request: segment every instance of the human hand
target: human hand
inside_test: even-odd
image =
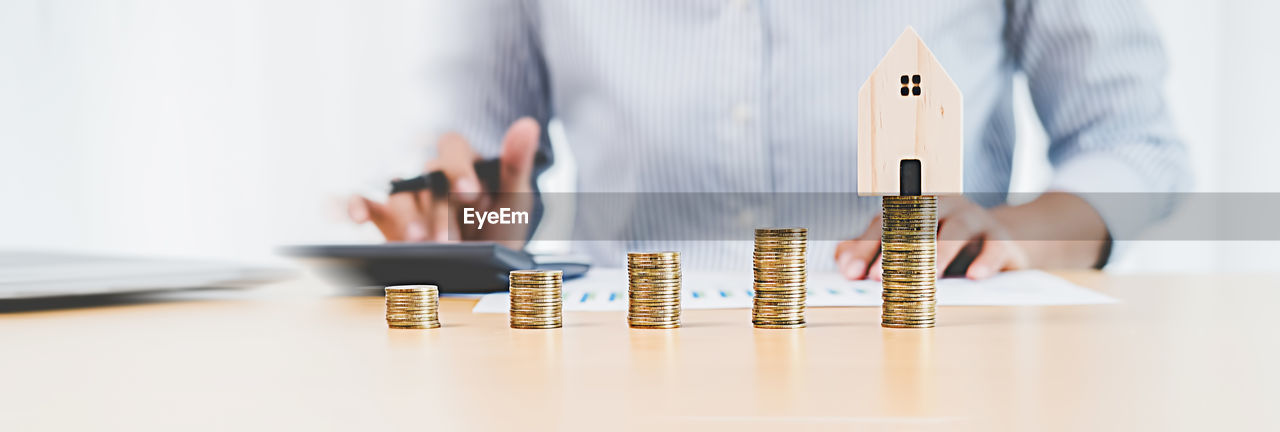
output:
[[[470,207],[478,211],[496,210],[501,208],[524,209],[532,208],[533,165],[541,134],[540,126],[535,120],[525,117],[514,122],[504,136],[500,154],[500,177],[498,190],[485,190],[472,165],[481,158],[472,148],[466,138],[456,133],[444,134],[437,142],[438,158],[426,163],[425,172],[439,170],[448,178],[452,200],[460,205],[453,209],[449,207],[450,196],[436,196],[429,190],[425,190],[392,194],[384,204],[361,196],[353,196],[348,205],[349,216],[357,223],[372,222],[389,242],[443,241],[453,240],[501,240],[504,245],[517,249],[521,248],[530,228],[528,225],[488,225],[483,230],[464,228],[460,222],[462,207]]]
[[[1027,268],[1031,262],[1020,242],[1013,241],[1006,221],[999,217],[998,212],[985,209],[964,197],[953,196],[939,198],[939,227],[936,258],[938,278],[963,252],[973,258],[964,273],[969,279],[985,279],[1001,271]],[[841,242],[836,249],[836,259],[839,270],[847,278],[853,280],[869,278],[879,280],[883,274],[879,255],[881,244],[881,216],[877,215],[859,238]]]

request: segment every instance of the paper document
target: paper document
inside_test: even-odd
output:
[[[1115,299],[1071,283],[1065,280],[1041,271],[1028,270],[1004,273],[980,282],[959,278],[940,279],[937,286],[938,305],[949,306],[1081,305],[1116,303]],[[752,304],[752,274],[750,270],[742,272],[707,271],[683,271],[681,309],[707,309],[750,308]],[[622,311],[627,309],[627,274],[625,269],[604,268],[591,270],[584,277],[564,282],[564,311]],[[848,281],[834,271],[808,275],[807,307],[838,306],[880,306],[880,283],[875,281]],[[505,313],[509,310],[508,293],[485,294],[472,310],[477,313]]]

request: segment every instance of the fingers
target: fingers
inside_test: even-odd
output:
[[[500,158],[501,163],[500,184],[501,192],[508,193],[526,193],[532,191],[532,181],[534,160],[540,141],[541,132],[539,124],[533,118],[525,117],[514,122],[507,132],[503,139]]]
[[[482,192],[482,188],[473,166],[479,158],[465,138],[458,134],[450,132],[441,136],[437,143],[438,160],[433,162],[431,166],[437,166],[444,174],[449,181],[451,192],[455,194],[455,198],[464,203],[471,203],[478,199]]]
[[[954,263],[963,251],[966,257],[959,265],[967,265],[966,276],[973,279],[985,279],[1002,271],[1028,268],[1030,260],[1021,244],[1013,241],[1002,225],[985,209],[963,198],[940,201],[939,215],[940,221],[936,257],[937,277],[942,277],[945,270]],[[881,221],[878,215],[858,238],[839,243],[836,249],[836,259],[839,270],[848,279],[871,279],[879,281],[883,279],[882,260],[878,253],[880,249]],[[972,243],[973,248],[966,249]],[[973,257],[972,263],[968,257]]]
[[[373,222],[385,238],[389,241],[405,241],[405,224],[388,205],[369,200],[361,196],[353,196],[348,203],[348,213],[352,220],[357,223]]]
[[[372,212],[375,211],[370,207],[377,206],[381,207],[379,203],[372,202],[359,195],[350,196],[347,207],[348,215],[353,222],[358,223],[365,223],[373,220]],[[378,211],[386,211],[380,208]]]
[[[373,222],[388,241],[443,241],[462,238],[462,230],[454,221],[456,210],[450,208],[449,198],[456,199],[458,203],[472,205],[483,201],[485,207],[493,203],[485,194],[473,164],[480,158],[464,137],[456,133],[448,133],[440,137],[437,143],[438,158],[427,164],[426,171],[440,170],[450,182],[450,197],[437,196],[428,190],[392,194],[384,205],[358,196],[348,201],[348,214],[356,223]],[[511,126],[503,140],[501,154],[501,192],[527,193],[532,191],[533,162],[540,142],[541,130],[539,124],[531,118],[521,118]],[[533,202],[528,196],[503,199],[501,203],[513,208],[530,208]],[[522,244],[524,236],[514,235],[518,240]]]
[[[493,208],[526,209],[532,213],[534,204],[532,192],[533,169],[534,159],[540,142],[541,130],[539,125],[535,120],[526,117],[518,120],[509,128],[503,139],[500,153],[499,194],[491,196]],[[522,248],[529,233],[529,225],[523,224],[487,227],[484,233],[478,237],[496,240],[509,247]]]
[[[458,237],[450,236],[449,213],[448,207],[445,203],[433,201],[429,191],[411,192],[393,194],[385,204],[370,200],[361,196],[353,196],[348,203],[348,215],[356,223],[373,222],[388,242],[417,241],[444,241]]]
[[[837,245],[836,254],[837,267],[844,277],[850,280],[857,280],[865,278],[872,261],[876,258],[879,251],[880,244],[878,240],[860,240],[856,239],[844,241]]]
[[[966,273],[967,279],[980,280],[988,278],[1002,271],[1023,269],[1028,267],[1029,260],[1025,251],[1018,242],[1010,240],[1007,235],[998,231],[993,233],[991,238],[984,241],[982,250],[970,265]]]
[[[945,270],[970,241],[993,228],[993,222],[982,208],[975,205],[970,205],[953,212],[949,215],[941,218],[937,246],[937,263],[938,277],[942,277]]]
[[[980,280],[988,278],[992,276],[1000,270],[1008,256],[1008,246],[997,242],[988,241],[983,243],[983,249],[970,265],[966,272],[966,277],[975,280]]]
[[[391,194],[388,200],[387,205],[402,224],[402,237],[399,241],[413,242],[426,241],[428,235],[426,223],[417,201],[417,194],[411,193]]]
[[[880,248],[880,236],[881,228],[880,217],[876,216],[871,222],[867,228],[859,237],[839,243],[836,249],[835,258],[838,268],[847,279],[853,280],[864,279],[867,275],[870,264],[876,257]]]
[[[419,212],[423,217],[425,224],[427,234],[426,239],[430,241],[446,241],[450,239],[449,233],[450,225],[450,213],[447,199],[443,197],[436,197],[428,190],[418,191],[417,201]]]

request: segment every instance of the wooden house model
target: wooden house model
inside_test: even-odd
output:
[[[858,195],[874,196],[895,195],[935,195],[958,194],[963,193],[963,102],[961,92],[913,28],[907,27],[859,90],[858,151]]]

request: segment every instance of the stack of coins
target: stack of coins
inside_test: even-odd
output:
[[[807,230],[802,228],[755,229],[753,325],[757,328],[800,328],[805,326],[804,313],[806,301],[806,270]]]
[[[433,285],[406,285],[385,287],[386,319],[390,328],[413,329],[423,329],[440,328],[438,317],[438,288]]]
[[[883,200],[882,239],[883,298],[882,326],[897,328],[930,328],[935,326],[936,298],[936,264],[937,198],[933,196],[885,196]]]
[[[678,252],[659,252],[655,253],[628,253],[629,306],[628,321],[631,328],[653,328],[664,329],[680,327],[680,317],[681,275]]]
[[[563,300],[561,271],[525,270],[510,271],[509,278],[510,302],[510,324],[513,329],[549,329],[562,327],[562,310]]]

